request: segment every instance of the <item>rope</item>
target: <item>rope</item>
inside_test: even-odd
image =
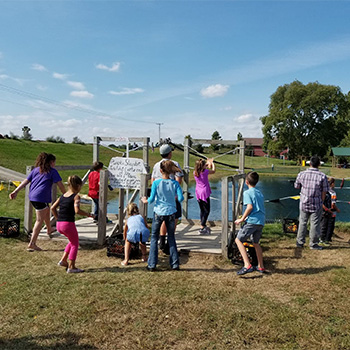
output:
[[[120,151],[116,149],[112,148],[108,146],[106,146],[102,144],[99,144],[102,146],[106,148],[119,153],[124,154],[125,152]]]
[[[222,154],[220,154],[217,156],[212,159],[214,159],[224,156],[232,152],[233,153],[235,154],[235,151],[240,148],[236,148],[234,149],[229,151]]]
[[[231,168],[236,169],[238,171],[239,167],[234,165],[232,165],[225,163],[217,161],[214,160],[214,163],[217,164],[225,166]],[[175,148],[179,149],[180,151],[184,152],[184,148],[182,148],[179,146],[171,142],[168,143]],[[204,157],[204,158],[208,158],[206,156],[202,155],[198,152],[194,150],[195,151],[189,151],[189,153],[195,156],[198,154]],[[248,169],[251,170],[252,168],[245,167],[244,169]],[[191,149],[189,146],[188,147]]]

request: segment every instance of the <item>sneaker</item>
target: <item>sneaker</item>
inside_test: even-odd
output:
[[[296,247],[298,248],[302,248],[305,246],[302,244],[296,243]]]
[[[106,224],[113,224],[113,221],[108,219],[106,220]]]
[[[68,268],[67,271],[67,273],[82,273],[85,271],[82,269],[76,268],[72,269]]]
[[[206,228],[202,228],[198,231],[199,235],[206,235]]]
[[[237,272],[237,275],[246,275],[244,274],[250,273],[255,271],[255,268],[251,265],[249,265],[248,268],[244,267]]]
[[[310,246],[311,251],[312,250],[322,250],[323,249],[320,245],[316,244],[312,246]]]
[[[68,267],[68,263],[67,262],[65,263],[62,261],[60,261],[56,264],[59,266],[67,268]]]
[[[206,233],[206,234],[210,235],[211,234],[211,230],[210,227],[206,226],[204,229]]]
[[[266,269],[265,268],[261,268],[257,266],[254,267],[255,271],[256,271],[262,274],[266,273]]]
[[[145,268],[150,272],[155,272],[156,270],[156,268],[154,268],[156,267],[152,268],[148,266]]]

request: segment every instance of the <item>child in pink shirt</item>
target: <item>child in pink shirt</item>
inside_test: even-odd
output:
[[[215,165],[212,158],[207,160],[201,159],[197,160],[195,164],[194,176],[196,183],[196,189],[195,191],[197,200],[199,204],[200,210],[201,228],[199,231],[200,235],[210,234],[210,228],[206,226],[206,224],[210,211],[210,199],[211,189],[209,184],[208,175],[215,173]]]

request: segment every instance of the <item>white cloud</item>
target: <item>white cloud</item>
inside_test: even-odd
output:
[[[46,86],[38,85],[35,87],[40,91],[46,91],[48,88]]]
[[[202,89],[200,92],[200,93],[204,98],[208,98],[219,97],[224,96],[227,92],[229,88],[229,85],[227,85],[215,84]]]
[[[48,119],[50,120],[46,120],[39,122],[39,125],[51,128],[58,129],[56,130],[65,129],[69,129],[74,128],[78,126],[82,125],[82,121],[75,119],[62,120],[52,119]]]
[[[31,69],[43,72],[44,71],[48,71],[46,67],[40,64],[34,63],[33,65],[32,63]]]
[[[14,81],[20,85],[21,86],[23,86],[26,81],[25,79],[22,79],[9,76],[5,74],[0,74],[0,80],[10,80]]]
[[[221,110],[219,111],[228,111],[232,110],[232,106],[227,106],[219,109]]]
[[[144,90],[140,88],[124,88],[120,91],[109,91],[109,94],[114,95],[129,95],[133,94],[140,93],[144,92]]]
[[[91,99],[95,96],[93,94],[88,92],[88,91],[83,90],[81,91],[72,91],[70,94],[70,96],[81,98],[86,98]]]
[[[52,74],[53,78],[61,80],[66,80],[69,75],[67,74],[62,74],[55,72]]]
[[[253,114],[244,114],[242,115],[241,115],[234,119],[237,121],[240,122],[246,122],[251,120],[255,118],[254,117]]]
[[[85,87],[83,83],[75,81],[67,81],[67,84],[77,90],[85,90]]]
[[[118,72],[120,69],[121,63],[119,62],[114,62],[111,67],[109,67],[103,64],[98,64],[97,63],[96,68],[102,70],[106,70],[110,72]]]

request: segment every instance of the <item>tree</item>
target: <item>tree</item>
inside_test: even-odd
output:
[[[214,131],[211,138],[213,140],[220,140],[222,139],[218,131]],[[213,150],[213,151],[217,151],[220,147],[220,145],[211,145],[211,146]]]
[[[296,159],[303,156],[309,156],[316,154],[322,157],[326,154],[330,146],[337,146],[346,134],[349,126],[348,104],[346,98],[339,87],[330,85],[323,85],[316,82],[305,85],[298,81],[278,87],[276,91],[271,97],[269,108],[269,114],[261,118],[263,126],[264,142],[264,150],[269,152],[273,155],[277,155],[284,149],[289,148],[289,155],[290,159]]]
[[[74,144],[78,144],[85,145],[85,144],[79,137],[75,136],[76,137],[73,137],[72,143]]]
[[[27,126],[24,126],[22,129],[23,134],[22,139],[27,140],[32,140],[32,136],[30,132],[31,129]]]

